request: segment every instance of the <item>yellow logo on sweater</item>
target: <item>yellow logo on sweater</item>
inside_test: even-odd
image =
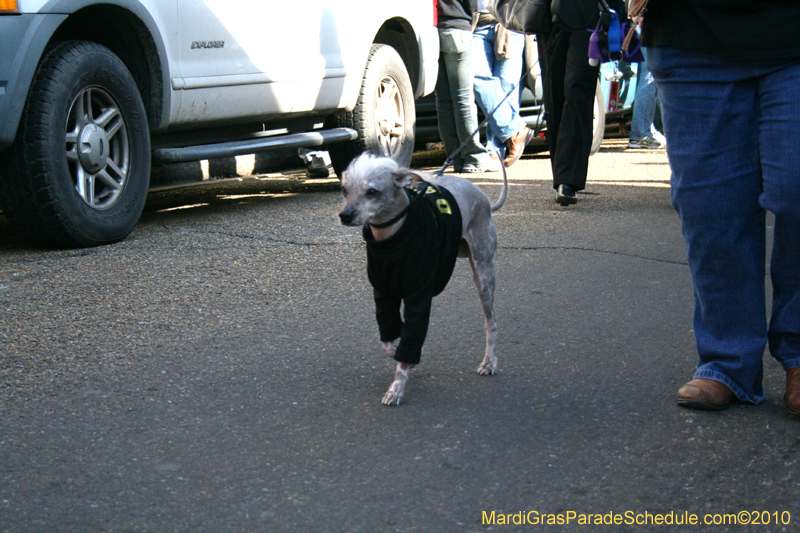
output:
[[[449,203],[445,199],[441,198],[443,199],[438,199],[436,203],[441,213],[449,215],[453,214],[452,213]]]

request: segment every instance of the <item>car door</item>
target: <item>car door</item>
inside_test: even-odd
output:
[[[313,110],[335,109],[341,100],[344,72],[335,17],[322,0],[305,1],[301,4],[271,0],[255,2],[244,0],[178,0],[179,20],[179,50],[180,76],[173,78],[173,89],[180,92],[178,123],[238,121],[244,117],[266,119],[273,116]]]

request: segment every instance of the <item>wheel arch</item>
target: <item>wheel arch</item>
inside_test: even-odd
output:
[[[147,10],[137,2],[125,2],[126,6],[87,2],[85,6],[73,12],[60,25],[51,38],[50,44],[70,40],[83,40],[95,42],[109,48],[122,60],[135,79],[147,113],[148,122],[151,132],[166,128],[169,118],[169,76],[166,49],[155,21]]]
[[[417,36],[412,25],[406,19],[395,17],[384,22],[373,40],[373,44],[385,44],[394,48],[402,59],[408,73],[416,99],[421,96],[424,89],[422,66],[422,60]]]
[[[33,77],[50,39],[60,23],[64,19],[64,15],[40,16],[24,14],[13,17],[0,17],[0,30],[11,45],[18,43],[16,50],[9,46],[4,51],[5,56],[0,58],[0,74],[9,79],[4,89],[4,94],[0,94],[0,115],[4,118],[0,123],[0,151],[4,150],[13,143],[15,138]]]

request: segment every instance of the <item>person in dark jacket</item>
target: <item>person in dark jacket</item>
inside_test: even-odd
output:
[[[758,405],[764,398],[762,357],[765,345],[787,373],[784,401],[791,412],[800,415],[800,133],[800,5],[799,1],[721,0],[649,0],[643,23],[643,43],[648,49],[647,63],[658,85],[672,176],[672,200],[682,222],[695,298],[694,325],[699,361],[694,378],[678,390],[677,403],[685,408],[724,409],[735,399]],[[765,275],[767,210],[774,215],[773,247],[769,273],[772,285],[772,307],[769,321],[766,316]]]

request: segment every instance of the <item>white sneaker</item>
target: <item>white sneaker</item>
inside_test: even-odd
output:
[[[638,140],[630,139],[628,144],[628,148],[635,149],[660,149],[664,147],[660,142],[653,138],[646,138]]]

